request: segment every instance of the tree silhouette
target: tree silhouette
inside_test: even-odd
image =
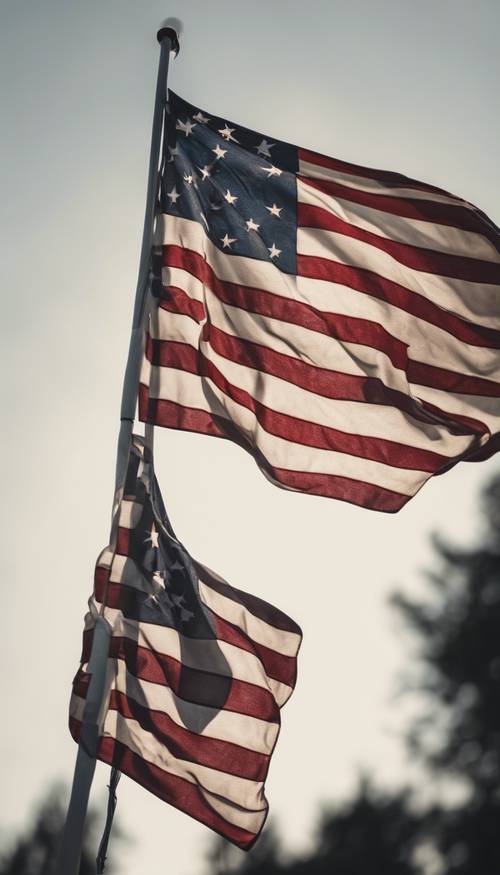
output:
[[[284,862],[282,848],[274,830],[266,830],[254,849],[246,855],[233,848],[222,839],[216,840],[210,858],[212,875],[332,875],[363,875],[420,875],[414,859],[414,853],[420,842],[421,818],[411,809],[408,793],[404,791],[393,794],[378,792],[367,779],[363,779],[353,799],[326,812],[321,817],[313,852],[298,859]]]
[[[408,735],[409,746],[433,772],[461,780],[467,791],[467,797],[461,805],[442,812],[436,842],[444,857],[446,870],[462,875],[500,873],[500,843],[498,837],[500,818],[500,477],[493,480],[483,494],[484,527],[481,541],[475,549],[464,550],[434,539],[440,566],[429,578],[433,596],[425,602],[418,602],[399,595],[393,601],[419,642],[420,671],[416,686],[426,695],[429,705]]]
[[[412,809],[407,791],[388,793],[377,790],[367,778],[361,781],[353,799],[334,807],[320,819],[315,848],[307,857],[286,868],[292,875],[356,875],[363,873],[375,875],[416,875],[420,870],[415,866],[414,853],[420,841],[420,819]]]
[[[53,786],[40,804],[32,822],[24,834],[15,840],[14,845],[0,855],[0,875],[54,875],[58,848],[65,820],[66,812],[64,793],[60,786]],[[89,809],[84,836],[80,875],[94,875],[96,868],[95,861],[98,842],[97,831],[101,825],[97,822],[101,819],[94,809]],[[117,869],[107,864],[105,871],[111,873]],[[115,837],[120,838],[120,833],[117,829]]]

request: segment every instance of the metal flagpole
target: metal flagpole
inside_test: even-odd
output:
[[[120,500],[125,477],[138,395],[139,376],[143,345],[143,323],[150,268],[150,262],[158,184],[163,121],[167,92],[167,80],[170,52],[179,50],[178,23],[170,19],[159,30],[157,36],[160,46],[160,52],[152,131],[145,216],[130,343],[124,379],[120,416],[121,420],[117,454],[114,512]],[[82,725],[70,799],[56,867],[56,875],[78,875],[81,857],[83,833],[91,786],[95,769],[100,715],[106,696],[106,671],[109,646],[109,627],[104,618],[99,616],[96,621],[88,670],[91,676],[82,719]]]
[[[121,423],[118,444],[115,491],[119,493],[124,482],[137,401],[143,338],[142,326],[144,314],[144,306],[149,277],[151,252],[157,191],[163,114],[166,100],[168,67],[170,51],[178,53],[179,47],[177,32],[172,26],[163,26],[158,32],[157,37],[161,47],[152,131],[147,194],[143,234],[130,344],[124,379],[121,409]]]

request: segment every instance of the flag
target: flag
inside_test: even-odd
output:
[[[120,770],[161,798],[205,824],[240,847],[248,850],[261,832],[268,810],[264,784],[280,728],[280,710],[291,694],[296,680],[296,659],[301,640],[301,630],[288,616],[260,599],[233,588],[213,572],[191,558],[171,529],[154,474],[152,454],[141,439],[134,435],[122,501],[117,512],[110,546],[101,553],[96,565],[95,586],[85,623],[82,663],[74,681],[70,707],[70,731],[78,742],[90,675],[87,670],[96,618],[100,612],[111,628],[111,640],[107,668],[106,700],[100,717],[97,758]]]
[[[500,231],[489,218],[471,204],[440,189],[397,174],[345,163],[255,132],[201,110],[170,92],[155,248],[151,311],[141,377],[139,418],[149,423],[228,438],[248,450],[267,477],[283,488],[340,499],[380,511],[397,512],[433,474],[439,474],[463,459],[477,460],[497,450],[500,425]]]

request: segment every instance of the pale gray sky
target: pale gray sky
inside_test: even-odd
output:
[[[76,750],[66,727],[70,683],[78,663],[82,625],[96,554],[107,541],[121,384],[138,262],[158,50],[155,29],[169,13],[184,19],[181,55],[171,68],[170,85],[187,99],[212,112],[274,136],[357,163],[395,170],[439,185],[469,199],[499,221],[498,105],[500,6],[496,0],[328,0],[185,1],[174,9],[154,0],[69,0],[2,0],[0,70],[2,136],[1,257],[4,439],[3,601],[0,636],[4,714],[0,731],[4,775],[1,823],[8,831],[18,828],[50,779],[71,777]],[[413,774],[396,736],[401,712],[392,697],[396,674],[409,660],[408,641],[386,608],[386,596],[398,584],[418,588],[417,571],[429,561],[428,532],[438,528],[463,543],[475,535],[477,489],[499,468],[497,458],[478,466],[464,465],[430,483],[398,516],[380,515],[335,502],[283,492],[270,485],[240,448],[206,438],[164,431],[157,438],[158,474],[174,525],[191,552],[237,586],[264,597],[290,613],[305,631],[297,690],[283,713],[283,730],[270,771],[267,797],[292,849],[306,843],[319,800],[339,799],[351,789],[358,767],[370,766],[385,783],[404,781]],[[122,858],[122,875],[198,875],[211,833],[124,778],[119,789],[119,816],[136,841]],[[93,798],[101,798],[109,770],[98,766]]]

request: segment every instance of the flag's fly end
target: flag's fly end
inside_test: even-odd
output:
[[[161,25],[157,33],[158,42],[161,44],[165,38],[169,38],[171,42],[171,51],[175,51],[175,56],[177,56],[180,48],[179,43],[179,36],[182,31],[182,22],[176,18],[167,18]]]

